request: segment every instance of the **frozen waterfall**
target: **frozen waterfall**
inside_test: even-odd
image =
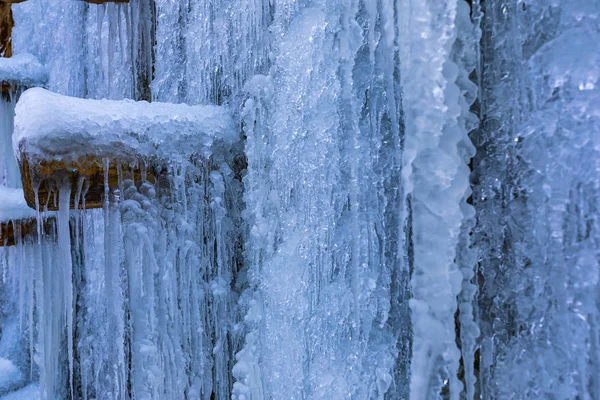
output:
[[[600,0],[29,0],[0,2],[0,49],[6,40],[13,48],[0,66],[0,400],[201,399],[266,400],[270,399],[493,400],[524,399],[591,400],[600,398]]]

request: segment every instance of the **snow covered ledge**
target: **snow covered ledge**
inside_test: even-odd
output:
[[[23,189],[16,189],[0,186],[0,247],[5,246],[11,246],[16,244],[18,235],[15,231],[19,232],[22,237],[28,234],[35,232],[35,223],[36,212],[30,208],[28,206],[24,199]]]
[[[48,74],[46,69],[33,55],[26,53],[15,55],[9,58],[0,57],[0,81],[2,84],[2,92],[7,93],[12,90],[18,89],[22,90],[31,87],[45,85],[48,79]]]
[[[206,162],[215,154],[226,154],[234,143],[239,140],[239,132],[226,108],[215,106],[192,106],[180,104],[138,102],[130,100],[92,100],[65,96],[35,87],[23,93],[16,107],[15,128],[13,139],[13,148],[21,170],[26,200],[30,207],[35,208],[34,186],[39,188],[40,207],[55,210],[58,205],[51,202],[51,194],[66,179],[71,182],[73,196],[70,207],[76,205],[75,195],[88,187],[85,203],[86,208],[103,207],[105,178],[112,189],[118,187],[118,177],[125,177],[121,172],[133,173],[133,180],[147,179],[152,181],[151,171],[139,166],[163,165],[173,162]]]

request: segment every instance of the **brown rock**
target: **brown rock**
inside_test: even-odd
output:
[[[37,231],[36,223],[35,219],[29,219],[22,221],[0,221],[0,247],[5,246],[14,246],[16,243],[16,238],[15,231],[20,232],[21,238],[23,238],[28,235]]]
[[[14,26],[14,22],[10,3],[0,2],[0,57],[12,57],[12,30]]]
[[[70,208],[74,210],[76,201],[76,194],[80,177],[84,179],[83,190],[87,190],[85,197],[85,208],[103,208],[105,193],[105,182],[103,162],[101,157],[88,155],[80,157],[75,161],[69,162],[50,160],[30,160],[22,153],[20,165],[21,174],[25,200],[30,207],[35,209],[36,205],[35,199],[34,184],[38,186],[38,196],[41,210],[58,210],[58,187],[66,180],[71,184],[71,197]],[[108,185],[111,191],[119,188],[119,179],[133,179],[136,183],[142,181],[142,170],[139,166],[144,164],[140,161],[136,160],[118,163],[111,159],[108,174]],[[155,183],[156,178],[152,170],[145,168],[145,180]],[[83,208],[83,204],[79,203],[79,208]]]

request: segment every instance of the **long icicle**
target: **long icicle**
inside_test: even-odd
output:
[[[64,298],[63,303],[67,326],[67,346],[69,374],[69,385],[71,398],[74,394],[73,375],[74,371],[73,326],[73,316],[74,312],[73,295],[73,274],[71,254],[71,244],[69,224],[69,213],[71,194],[71,188],[70,183],[66,179],[59,187],[58,237],[58,243],[61,255],[61,260],[63,267]]]
[[[455,39],[456,0],[431,1],[399,0],[400,18],[399,29],[401,60],[401,77],[404,90],[404,105],[406,128],[403,174],[406,195],[411,197],[412,208],[414,259],[412,282],[413,297],[410,301],[414,334],[411,367],[410,398],[416,400],[438,396],[443,386],[449,384],[451,399],[459,399],[460,391],[457,376],[459,353],[455,343],[454,314],[462,277],[455,263],[455,255],[462,218],[461,203],[468,186],[468,173],[464,176],[464,162],[458,153],[457,147],[462,137],[456,125],[460,109],[458,102],[458,89],[454,83],[458,75],[458,67],[449,61],[451,48]]]

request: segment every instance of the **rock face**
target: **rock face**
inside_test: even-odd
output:
[[[12,57],[12,30],[14,26],[14,22],[10,3],[14,3],[17,1],[9,1],[5,2],[0,2],[0,57]]]

